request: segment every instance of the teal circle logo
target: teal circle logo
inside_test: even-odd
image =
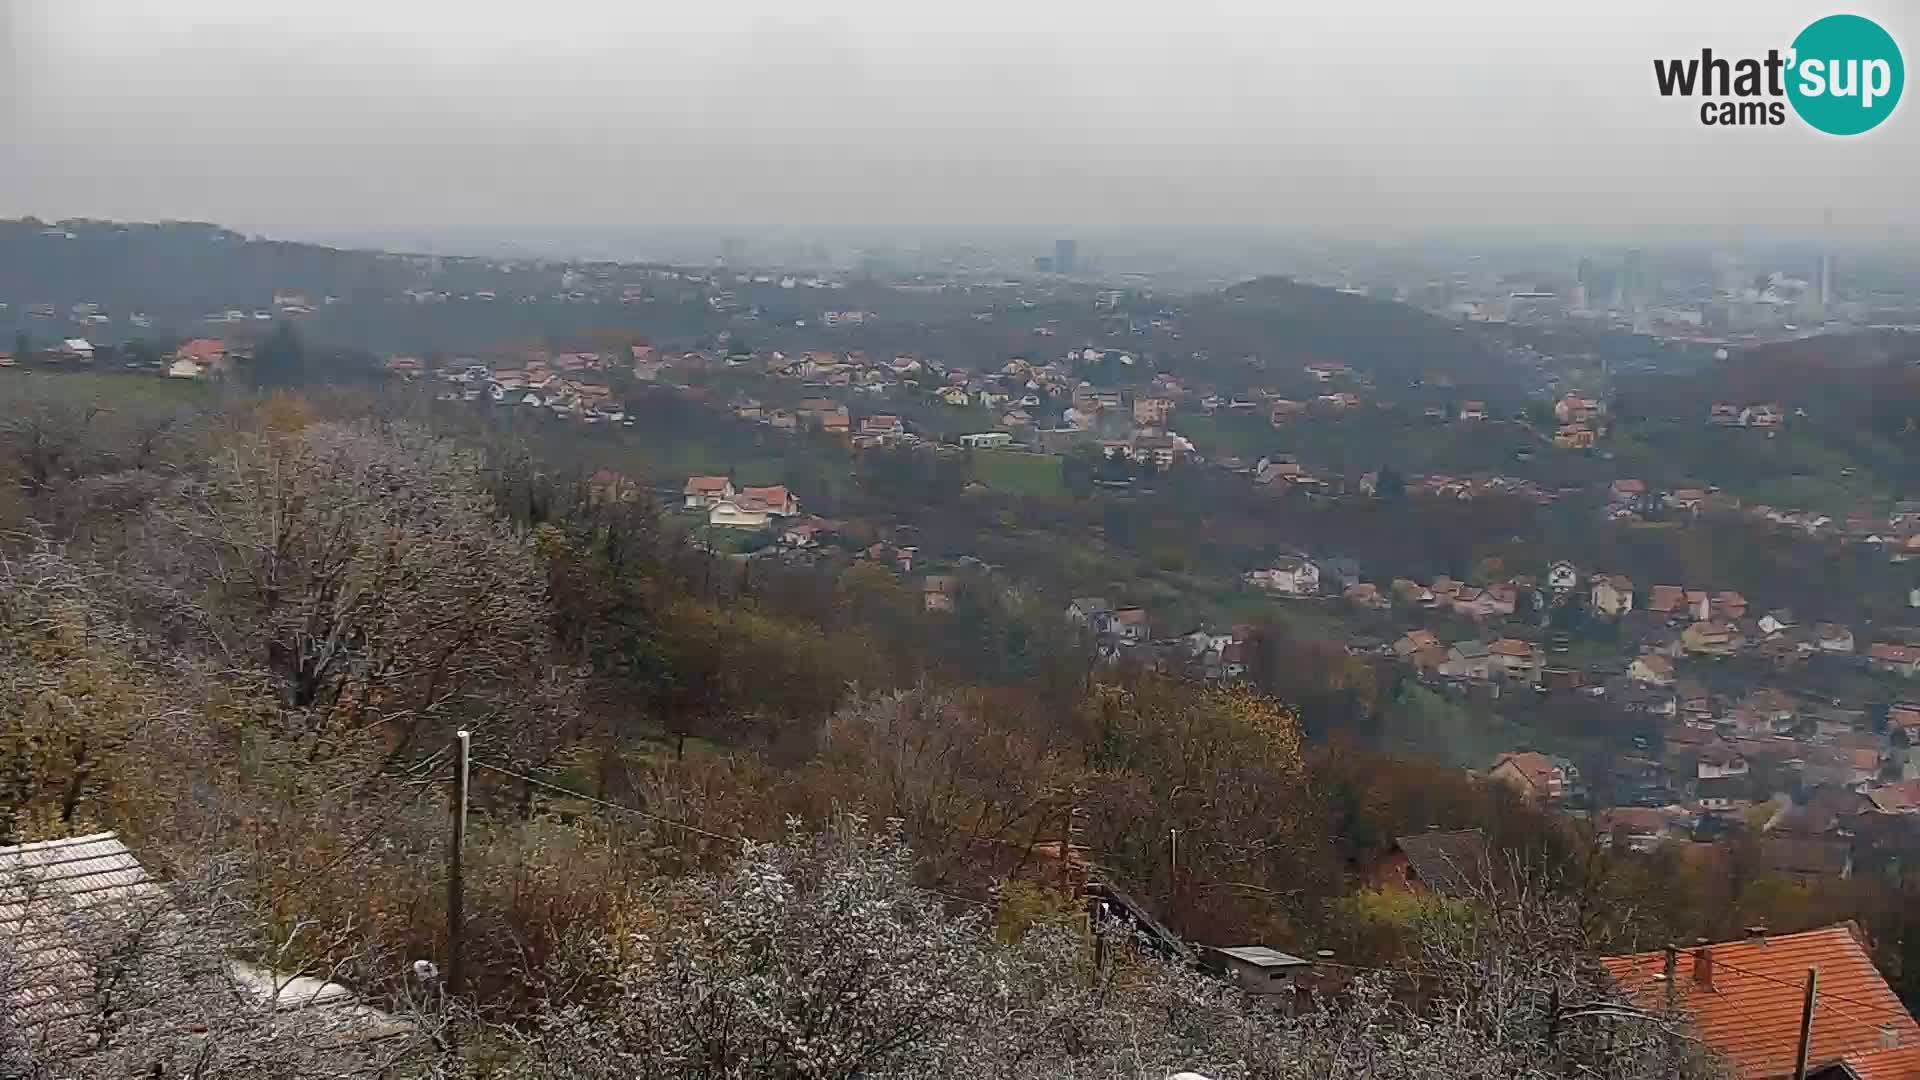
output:
[[[1844,14],[1825,17],[1806,27],[1793,41],[1792,71],[1787,89],[1792,106],[1802,119],[1816,129],[1831,135],[1855,135],[1874,129],[1890,115],[1899,101],[1904,83],[1904,68],[1898,44],[1880,25],[1859,15]]]

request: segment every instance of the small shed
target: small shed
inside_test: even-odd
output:
[[[1297,975],[1312,968],[1310,961],[1263,946],[1241,946],[1237,947],[1210,947],[1203,952],[1202,963],[1208,971],[1228,979],[1248,993],[1266,995],[1293,994]]]

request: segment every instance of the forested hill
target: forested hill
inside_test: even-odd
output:
[[[1498,349],[1479,330],[1451,323],[1409,306],[1306,284],[1283,277],[1263,277],[1195,301],[1189,322],[1197,342],[1222,359],[1253,354],[1271,355],[1277,343],[1285,349],[1284,360],[1333,360],[1373,373],[1383,389],[1441,375],[1462,387],[1497,387],[1511,380]]]
[[[414,259],[371,252],[342,250],[309,244],[249,238],[214,224],[182,222],[156,224],[78,221],[51,224],[31,219],[0,221],[0,298],[15,305],[95,303],[114,310],[223,310],[234,306],[267,307],[277,291],[347,297],[403,289],[422,272]]]
[[[1104,309],[1090,284],[1026,283],[1011,293],[1002,286],[961,283],[901,290],[891,282],[854,276],[827,290],[785,287],[777,279],[706,281],[704,274],[659,274],[660,266],[512,262],[355,250],[256,238],[207,223],[45,222],[29,218],[0,222],[0,329],[44,340],[83,333],[99,342],[192,335],[230,311],[250,323],[296,311],[313,340],[375,351],[483,350],[513,341],[643,335],[669,347],[712,347],[724,330],[757,346],[787,349],[838,348],[925,354],[967,367],[1080,345],[1120,345],[1150,357],[1149,370],[1173,370],[1226,387],[1268,384],[1317,360],[1342,362],[1376,379],[1383,392],[1420,380],[1446,383],[1471,396],[1502,400],[1513,381],[1498,344],[1480,328],[1459,326],[1406,306],[1269,276],[1219,292],[1183,297],[1140,292]],[[820,313],[830,307],[870,311],[875,317],[823,333]],[[644,303],[631,302],[644,281]]]

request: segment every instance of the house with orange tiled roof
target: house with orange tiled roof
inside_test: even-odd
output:
[[[1509,677],[1530,678],[1534,673],[1537,662],[1536,652],[1532,643],[1512,638],[1502,638],[1491,643],[1487,648],[1493,663],[1503,670]]]
[[[1670,616],[1683,613],[1685,608],[1685,589],[1680,586],[1655,584],[1649,591],[1647,610]]]
[[[1920,675],[1920,647],[1894,643],[1874,643],[1868,650],[1869,667],[1910,677]]]
[[[1797,934],[1770,935],[1756,928],[1744,940],[1700,945],[1685,952],[1656,951],[1601,959],[1611,978],[1628,997],[1647,1009],[1664,1009],[1670,1000],[1688,1015],[1698,1038],[1726,1061],[1741,1080],[1767,1080],[1794,1075],[1808,969],[1819,971],[1808,1057],[1808,1075],[1863,1080],[1913,1080],[1920,1075],[1920,1028],[1875,966],[1855,924],[1843,923]]]
[[[736,492],[728,476],[690,476],[683,487],[684,504],[687,509],[708,509],[733,496]]]
[[[1567,763],[1537,752],[1523,751],[1501,755],[1487,772],[1488,779],[1508,785],[1528,802],[1539,803],[1561,799],[1567,794],[1573,771]]]

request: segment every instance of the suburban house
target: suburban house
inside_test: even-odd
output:
[[[959,437],[960,444],[969,449],[991,449],[1009,446],[1013,441],[1013,435],[1008,432],[984,432],[986,433],[964,434]]]
[[[1538,662],[1534,647],[1531,643],[1511,638],[1502,638],[1489,645],[1488,650],[1498,668],[1510,678],[1530,678],[1534,675]]]
[[[1475,640],[1456,643],[1447,650],[1447,659],[1437,668],[1441,675],[1455,678],[1486,679],[1491,677],[1495,664],[1484,642]]]
[[[1896,674],[1911,678],[1920,675],[1920,646],[1891,643],[1874,643],[1868,650],[1868,663],[1871,668]]]
[[[1652,653],[1637,656],[1629,666],[1628,675],[1633,682],[1654,686],[1671,686],[1675,680],[1674,662],[1671,657]]]
[[[1632,1001],[1647,1009],[1679,1008],[1691,1016],[1691,1029],[1703,1043],[1726,1059],[1736,1076],[1744,1078],[1784,1078],[1795,1074],[1808,969],[1818,969],[1806,1076],[1826,1080],[1906,1080],[1920,1074],[1920,1027],[1876,968],[1856,926],[1849,922],[1795,934],[1773,935],[1756,926],[1742,940],[1698,945],[1686,951],[1661,950],[1601,959],[1611,979]]]
[[[1114,610],[1112,614],[1113,632],[1124,641],[1135,643],[1145,642],[1150,639],[1150,625],[1146,611],[1139,607],[1123,607]]]
[[[793,547],[800,548],[817,546],[819,534],[830,531],[830,524],[814,516],[801,520],[783,523],[781,530],[781,542]]]
[[[1712,618],[1712,596],[1706,590],[1685,590],[1683,594],[1684,612],[1694,620],[1702,621]]]
[[[897,439],[906,432],[899,416],[890,414],[878,414],[862,418],[859,425],[860,435],[885,440]]]
[[[1682,586],[1662,585],[1653,585],[1649,591],[1647,609],[1652,612],[1673,617],[1686,613],[1686,590]]]
[[[196,338],[182,343],[169,357],[168,377],[201,378],[210,375],[225,375],[229,369],[229,352],[225,341],[208,338]],[[414,374],[418,373],[418,360],[414,359]]]
[[[1704,620],[1690,624],[1681,634],[1681,645],[1684,650],[1693,654],[1722,656],[1731,655],[1742,647],[1743,641],[1738,627],[1730,623]]]
[[[1549,568],[1547,576],[1547,586],[1555,592],[1569,592],[1577,586],[1579,579],[1577,568],[1570,562],[1562,560],[1553,563]]]
[[[1577,773],[1570,762],[1536,752],[1527,751],[1506,754],[1497,759],[1487,773],[1488,779],[1510,786],[1525,800],[1531,803],[1541,803],[1565,798]]]
[[[641,486],[630,477],[616,471],[602,469],[594,472],[590,478],[588,488],[589,500],[594,506],[633,501],[639,498],[642,490]]]
[[[1594,575],[1590,581],[1590,606],[1594,613],[1606,617],[1617,618],[1630,612],[1633,607],[1633,584],[1631,580],[1619,575]]]
[[[950,576],[927,575],[923,580],[922,594],[924,610],[931,612],[952,612],[954,608],[954,597],[957,587],[957,580]]]
[[[1615,479],[1611,484],[1609,490],[1610,501],[1620,503],[1637,501],[1646,495],[1645,481],[1629,478]]]
[[[1453,609],[1457,613],[1470,618],[1481,619],[1514,614],[1517,600],[1517,591],[1511,584],[1496,584],[1481,588],[1463,585],[1453,598]]]
[[[1855,639],[1852,631],[1843,625],[1822,622],[1816,624],[1812,645],[1815,651],[1844,654],[1852,654],[1855,650]]]
[[[1458,413],[1459,421],[1479,421],[1487,418],[1487,408],[1484,401],[1470,400],[1462,403]]]
[[[1248,581],[1255,586],[1285,595],[1298,596],[1317,595],[1320,587],[1320,569],[1313,561],[1303,556],[1286,556],[1276,560],[1271,567],[1250,572],[1247,577]]]
[[[1275,399],[1270,402],[1270,423],[1277,428],[1283,426],[1295,418],[1305,415],[1308,407],[1304,402],[1287,399]]]
[[[1696,779],[1708,780],[1726,777],[1749,775],[1750,769],[1745,757],[1730,747],[1722,745],[1709,745],[1702,748],[1696,759]]]
[[[1489,865],[1487,844],[1483,833],[1477,829],[1450,831],[1431,829],[1425,833],[1396,837],[1389,851],[1368,870],[1366,876],[1375,888],[1433,893],[1452,898],[1469,896]]]
[[[1133,415],[1135,424],[1143,426],[1164,427],[1173,411],[1174,403],[1171,399],[1156,397],[1136,398],[1133,405]]]
[[[1075,597],[1065,610],[1065,618],[1070,622],[1085,626],[1097,635],[1104,635],[1113,631],[1114,609],[1104,597]]]
[[[731,496],[722,498],[713,504],[709,511],[709,524],[715,527],[760,529],[769,527],[776,518],[796,515],[799,511],[798,502],[784,486],[746,487]]]
[[[1409,630],[1392,644],[1392,650],[1398,658],[1405,660],[1424,650],[1441,649],[1444,656],[1444,650],[1438,639],[1431,631],[1423,629]]]
[[[1576,392],[1570,392],[1554,405],[1554,415],[1561,424],[1590,424],[1600,419],[1606,410],[1604,404],[1596,399],[1588,398]]]
[[[723,476],[694,476],[688,478],[683,488],[684,506],[688,509],[710,509],[722,501],[735,496],[735,490],[729,477]]]
[[[1342,594],[1347,601],[1357,607],[1373,610],[1385,610],[1391,606],[1388,597],[1382,593],[1376,584],[1368,582],[1361,582],[1348,586]]]

